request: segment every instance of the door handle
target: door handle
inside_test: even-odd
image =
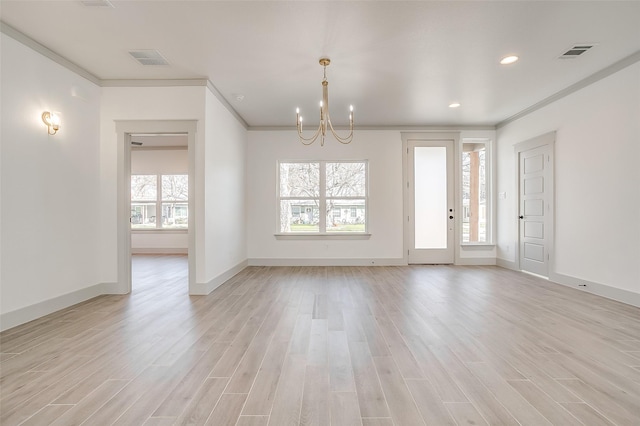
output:
[[[450,215],[449,218],[449,219],[453,219],[454,217]]]
[[[524,219],[524,216],[520,215],[519,218],[520,219]]]

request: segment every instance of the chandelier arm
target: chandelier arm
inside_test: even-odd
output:
[[[329,115],[327,118],[330,130],[334,137],[337,141],[343,144],[350,144],[353,139],[353,122],[350,122],[350,134],[343,138],[338,135],[333,127]]]
[[[306,138],[302,135],[301,126],[298,126],[298,129],[299,141],[305,145],[310,145],[314,143],[316,141],[320,134],[321,130],[321,126],[319,126],[317,130],[313,136],[309,138]]]

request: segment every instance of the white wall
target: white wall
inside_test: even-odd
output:
[[[99,125],[100,88],[48,59],[6,35],[0,34],[2,99],[1,134],[2,144],[1,169],[2,179],[1,297],[0,310],[3,315],[3,329],[16,324],[17,318],[4,315],[33,307],[52,299],[73,303],[79,301],[76,297],[91,297],[91,293],[101,281],[99,272],[100,208],[100,162]],[[44,110],[60,112],[62,121],[58,134],[49,136],[40,116]],[[48,313],[44,307],[40,307],[39,314]]]
[[[348,263],[350,259],[357,259],[361,263],[372,260],[378,263],[403,262],[403,240],[402,155],[402,143],[399,131],[359,131],[351,144],[343,145],[329,138],[322,148],[318,142],[310,146],[303,146],[298,140],[297,132],[289,131],[249,131],[248,182],[248,229],[249,237],[248,248],[250,261],[256,264],[299,259],[339,259]],[[276,228],[276,216],[277,160],[315,160],[352,159],[369,161],[369,225],[370,239],[344,240],[279,240],[275,238]]]
[[[176,174],[188,174],[188,158],[186,149],[147,149],[143,148],[131,151],[131,174],[161,175]],[[187,253],[188,243],[188,235],[186,230],[161,230],[157,231],[147,230],[132,230],[131,241],[132,253]]]
[[[556,275],[578,279],[640,294],[640,168],[637,163],[640,156],[640,63],[637,63],[499,129],[498,134],[498,192],[507,192],[507,198],[498,202],[498,256],[507,261],[514,262],[514,246],[517,242],[516,217],[516,201],[514,144],[551,131],[557,131],[555,151],[555,251],[552,255]]]
[[[101,180],[102,184],[101,215],[100,219],[102,260],[101,265],[101,278],[103,282],[112,283],[117,282],[117,146],[117,137],[115,127],[115,120],[198,120],[198,129],[196,135],[196,156],[204,155],[205,87],[201,86],[189,87],[103,87],[101,102]],[[206,282],[204,251],[196,250],[196,283]],[[196,168],[196,188],[200,189],[199,196],[204,197],[203,180],[204,170]],[[196,218],[204,214],[203,203],[196,203]],[[197,228],[196,236],[196,247],[203,236],[204,228]]]
[[[204,182],[206,190],[204,197],[206,216],[201,217],[205,231],[203,242],[205,251],[206,281],[209,290],[214,288],[245,266],[247,261],[246,196],[247,131],[208,89],[206,95],[206,115],[205,122],[204,155],[197,160],[203,162],[205,171]]]
[[[248,247],[250,263],[258,264],[373,264],[404,264],[403,167],[402,137],[400,130],[357,130],[353,142],[345,146],[329,137],[322,148],[318,142],[310,146],[304,146],[298,140],[297,131],[287,131],[249,131],[248,227],[249,237]],[[296,238],[278,239],[273,235],[277,232],[276,171],[278,160],[307,160],[353,159],[369,161],[369,231],[372,236],[368,239],[312,239]],[[496,251],[494,246],[467,246],[462,248],[458,245],[458,254],[460,263],[477,264],[494,264]],[[482,138],[495,141],[495,132],[483,130],[466,130],[460,132],[460,138]],[[455,167],[461,167],[458,160]]]

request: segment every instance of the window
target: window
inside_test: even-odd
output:
[[[491,187],[488,174],[489,160],[488,150],[489,140],[464,140],[462,146],[462,157],[461,161],[462,167],[462,243],[476,244],[481,243],[489,243],[491,239],[490,226],[490,191]]]
[[[278,195],[279,217],[278,225],[280,233],[366,233],[367,203],[367,161],[317,161],[313,162],[279,162],[279,186]]]
[[[131,175],[131,229],[186,229],[188,225],[188,175]]]

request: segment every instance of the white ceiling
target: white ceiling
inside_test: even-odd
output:
[[[87,7],[80,1],[1,1],[2,21],[102,79],[177,79],[208,78],[250,127],[295,125],[295,109],[298,105],[309,123],[316,122],[322,75],[318,59],[326,55],[333,61],[327,70],[333,124],[346,124],[348,104],[354,104],[356,126],[494,125],[640,50],[640,1],[468,1],[226,1],[112,1],[114,8]],[[128,56],[129,49],[158,49],[171,65],[145,68]],[[562,60],[557,57],[574,44],[597,42],[597,46],[578,59]],[[522,60],[511,66],[500,66],[498,60],[508,54],[518,54]],[[457,109],[447,108],[455,100],[463,105]],[[245,96],[241,102],[236,100],[238,94]]]

